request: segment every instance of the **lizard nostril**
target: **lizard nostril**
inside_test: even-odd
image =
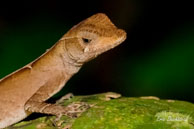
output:
[[[119,37],[123,37],[125,40],[127,36],[127,34],[124,30],[120,29],[118,29],[117,32],[117,36]]]

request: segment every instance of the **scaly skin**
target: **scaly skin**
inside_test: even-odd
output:
[[[51,97],[56,93],[61,90],[66,83],[74,74],[78,72],[82,65],[92,59],[104,52],[108,50],[117,46],[126,39],[126,35],[125,31],[117,28],[109,19],[105,14],[100,13],[92,16],[76,25],[65,34],[52,48],[37,59],[31,63],[16,71],[0,80],[0,128],[3,128],[13,124],[25,118],[30,114],[34,112],[56,115],[62,115],[73,116],[74,114],[79,112],[78,107],[84,105],[76,105],[68,106],[65,108],[58,105],[50,104],[44,102]]]

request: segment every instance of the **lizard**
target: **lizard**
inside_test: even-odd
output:
[[[122,29],[117,28],[108,17],[103,13],[98,13],[93,15],[74,26],[55,43],[52,47],[39,57],[30,63],[16,71],[6,76],[0,80],[0,128],[4,128],[14,124],[22,120],[34,112],[53,115],[59,116],[64,115],[71,117],[72,116],[81,111],[78,109],[82,104],[79,105],[73,104],[71,106],[63,107],[59,105],[45,102],[47,100],[62,89],[65,85],[68,80],[76,73],[80,70],[84,63],[89,61],[101,54],[117,46],[123,42],[126,38],[126,32]]]

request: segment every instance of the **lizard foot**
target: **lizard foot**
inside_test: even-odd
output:
[[[78,117],[81,113],[85,111],[89,108],[90,108],[90,105],[86,103],[82,102],[75,102],[77,103],[73,103],[69,105],[66,107],[68,110],[68,112],[64,114],[66,115],[73,118],[76,117]]]
[[[65,107],[62,108],[64,109],[60,111],[58,115],[57,113],[57,118],[59,118],[63,115],[67,116],[71,118],[75,118],[79,116],[81,113],[85,111],[89,108],[90,108],[90,105],[86,103],[82,102],[78,102],[70,104]]]
[[[91,107],[90,106],[90,105],[86,103],[82,102],[75,102],[77,103],[73,103],[69,105],[68,105],[65,107],[61,107],[60,112],[61,113],[57,114],[55,120],[52,120],[52,121],[55,127],[56,126],[59,126],[65,121],[61,120],[60,120],[63,115],[67,116],[71,118],[76,118],[80,116],[81,114],[82,113]]]

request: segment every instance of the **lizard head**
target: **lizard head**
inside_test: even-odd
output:
[[[68,55],[74,62],[78,64],[82,64],[94,58],[100,54],[110,49],[115,47],[121,43],[126,39],[126,32],[123,30],[116,27],[105,14],[99,13],[94,15],[79,23],[79,24],[75,26],[66,33],[62,39],[63,40],[65,40],[64,44],[64,48],[66,51]]]

